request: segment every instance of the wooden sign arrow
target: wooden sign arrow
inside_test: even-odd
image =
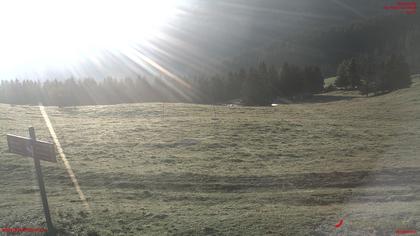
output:
[[[45,142],[43,141],[33,140],[29,138],[8,134],[7,137],[7,141],[9,149],[9,152],[20,155],[37,159],[56,163],[57,162],[56,158],[55,147],[53,143]]]

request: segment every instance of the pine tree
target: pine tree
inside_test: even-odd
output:
[[[350,85],[349,70],[349,64],[348,60],[343,60],[338,67],[337,72],[337,77],[334,83],[336,87],[346,88]]]
[[[406,59],[401,55],[397,56],[393,54],[385,61],[384,66],[384,90],[390,91],[402,88],[409,87],[411,83],[411,80],[408,63],[404,60]]]
[[[377,72],[378,68],[375,61],[373,57],[364,56],[366,57],[361,58],[361,65],[363,65],[361,68],[361,80],[359,88],[360,92],[368,97],[370,93],[375,93],[375,95],[378,91],[378,77]]]
[[[324,87],[324,79],[321,72],[320,68],[315,66],[306,66],[304,69],[304,84],[303,84],[305,93],[318,93],[322,91]]]
[[[356,88],[359,86],[360,86],[360,70],[355,58],[351,58],[348,62],[348,72],[348,78],[351,88],[355,89]]]

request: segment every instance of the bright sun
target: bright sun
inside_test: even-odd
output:
[[[16,71],[27,72],[45,70],[52,67],[58,67],[64,64],[75,64],[79,61],[88,58],[93,58],[100,52],[104,50],[120,50],[132,44],[140,44],[155,37],[164,25],[170,23],[170,19],[177,14],[177,7],[180,0],[35,0],[0,0],[0,77],[6,77]]]

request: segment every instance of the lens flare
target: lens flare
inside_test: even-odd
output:
[[[78,0],[40,0],[36,1],[26,0],[17,0],[15,1],[0,1],[0,69],[1,77],[13,76],[18,72],[23,77],[27,75],[35,78],[37,74],[42,75],[47,71],[64,69],[71,70],[77,70],[76,65],[86,60],[99,65],[103,51],[118,52],[127,45],[136,44],[142,44],[152,39],[159,33],[161,28],[177,15],[177,7],[181,0]]]

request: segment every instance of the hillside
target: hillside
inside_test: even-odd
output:
[[[229,70],[240,68],[245,68],[256,64],[260,61],[264,61],[269,64],[273,64],[279,67],[286,62],[300,64],[311,64],[320,66],[326,76],[332,76],[336,74],[338,64],[345,59],[363,54],[369,54],[374,55],[379,58],[391,55],[392,53],[404,55],[407,59],[413,73],[420,73],[419,55],[420,49],[419,45],[420,35],[420,17],[418,14],[410,15],[398,14],[396,15],[380,15],[367,17],[348,22],[345,25],[337,26],[332,25],[328,28],[314,28],[317,30],[307,30],[294,34],[288,34],[286,38],[281,38],[257,48],[255,47],[248,50],[228,61],[226,67]]]
[[[63,235],[121,235],[334,235],[338,233],[353,235],[391,235],[397,229],[418,229],[420,220],[420,159],[420,76],[416,76],[412,87],[380,96],[366,98],[354,93],[337,91],[316,96],[311,100],[297,104],[285,104],[274,107],[231,107],[168,103],[164,105],[153,103],[59,108],[53,107],[46,108],[65,153],[87,198],[93,213],[86,213],[61,161],[56,164],[42,162],[53,221]],[[32,160],[7,153],[7,145],[4,136],[0,141],[0,210],[0,225],[28,227],[44,226],[40,200]],[[12,133],[27,136],[27,126],[35,126],[39,139],[52,140],[37,106],[12,106],[0,104],[0,134]],[[337,229],[333,226],[346,215],[343,227]]]
[[[171,69],[182,74],[195,75],[203,73],[214,74],[220,72],[221,68],[232,70],[231,65],[228,61],[234,60],[232,64],[244,67],[252,65],[260,58],[266,58],[265,53],[277,53],[266,49],[273,44],[292,38],[296,40],[296,36],[304,32],[308,34],[326,31],[333,27],[345,26],[355,21],[367,19],[371,17],[390,14],[382,9],[387,1],[377,0],[342,0],[338,1],[312,0],[259,0],[255,1],[237,0],[223,0],[209,1],[193,0],[188,2],[182,10],[183,14],[170,25],[162,38],[153,42],[161,51],[145,50],[151,57],[163,62]],[[284,57],[291,56],[287,54],[282,53]],[[164,53],[170,53],[170,58]],[[278,63],[283,63],[283,59]]]

